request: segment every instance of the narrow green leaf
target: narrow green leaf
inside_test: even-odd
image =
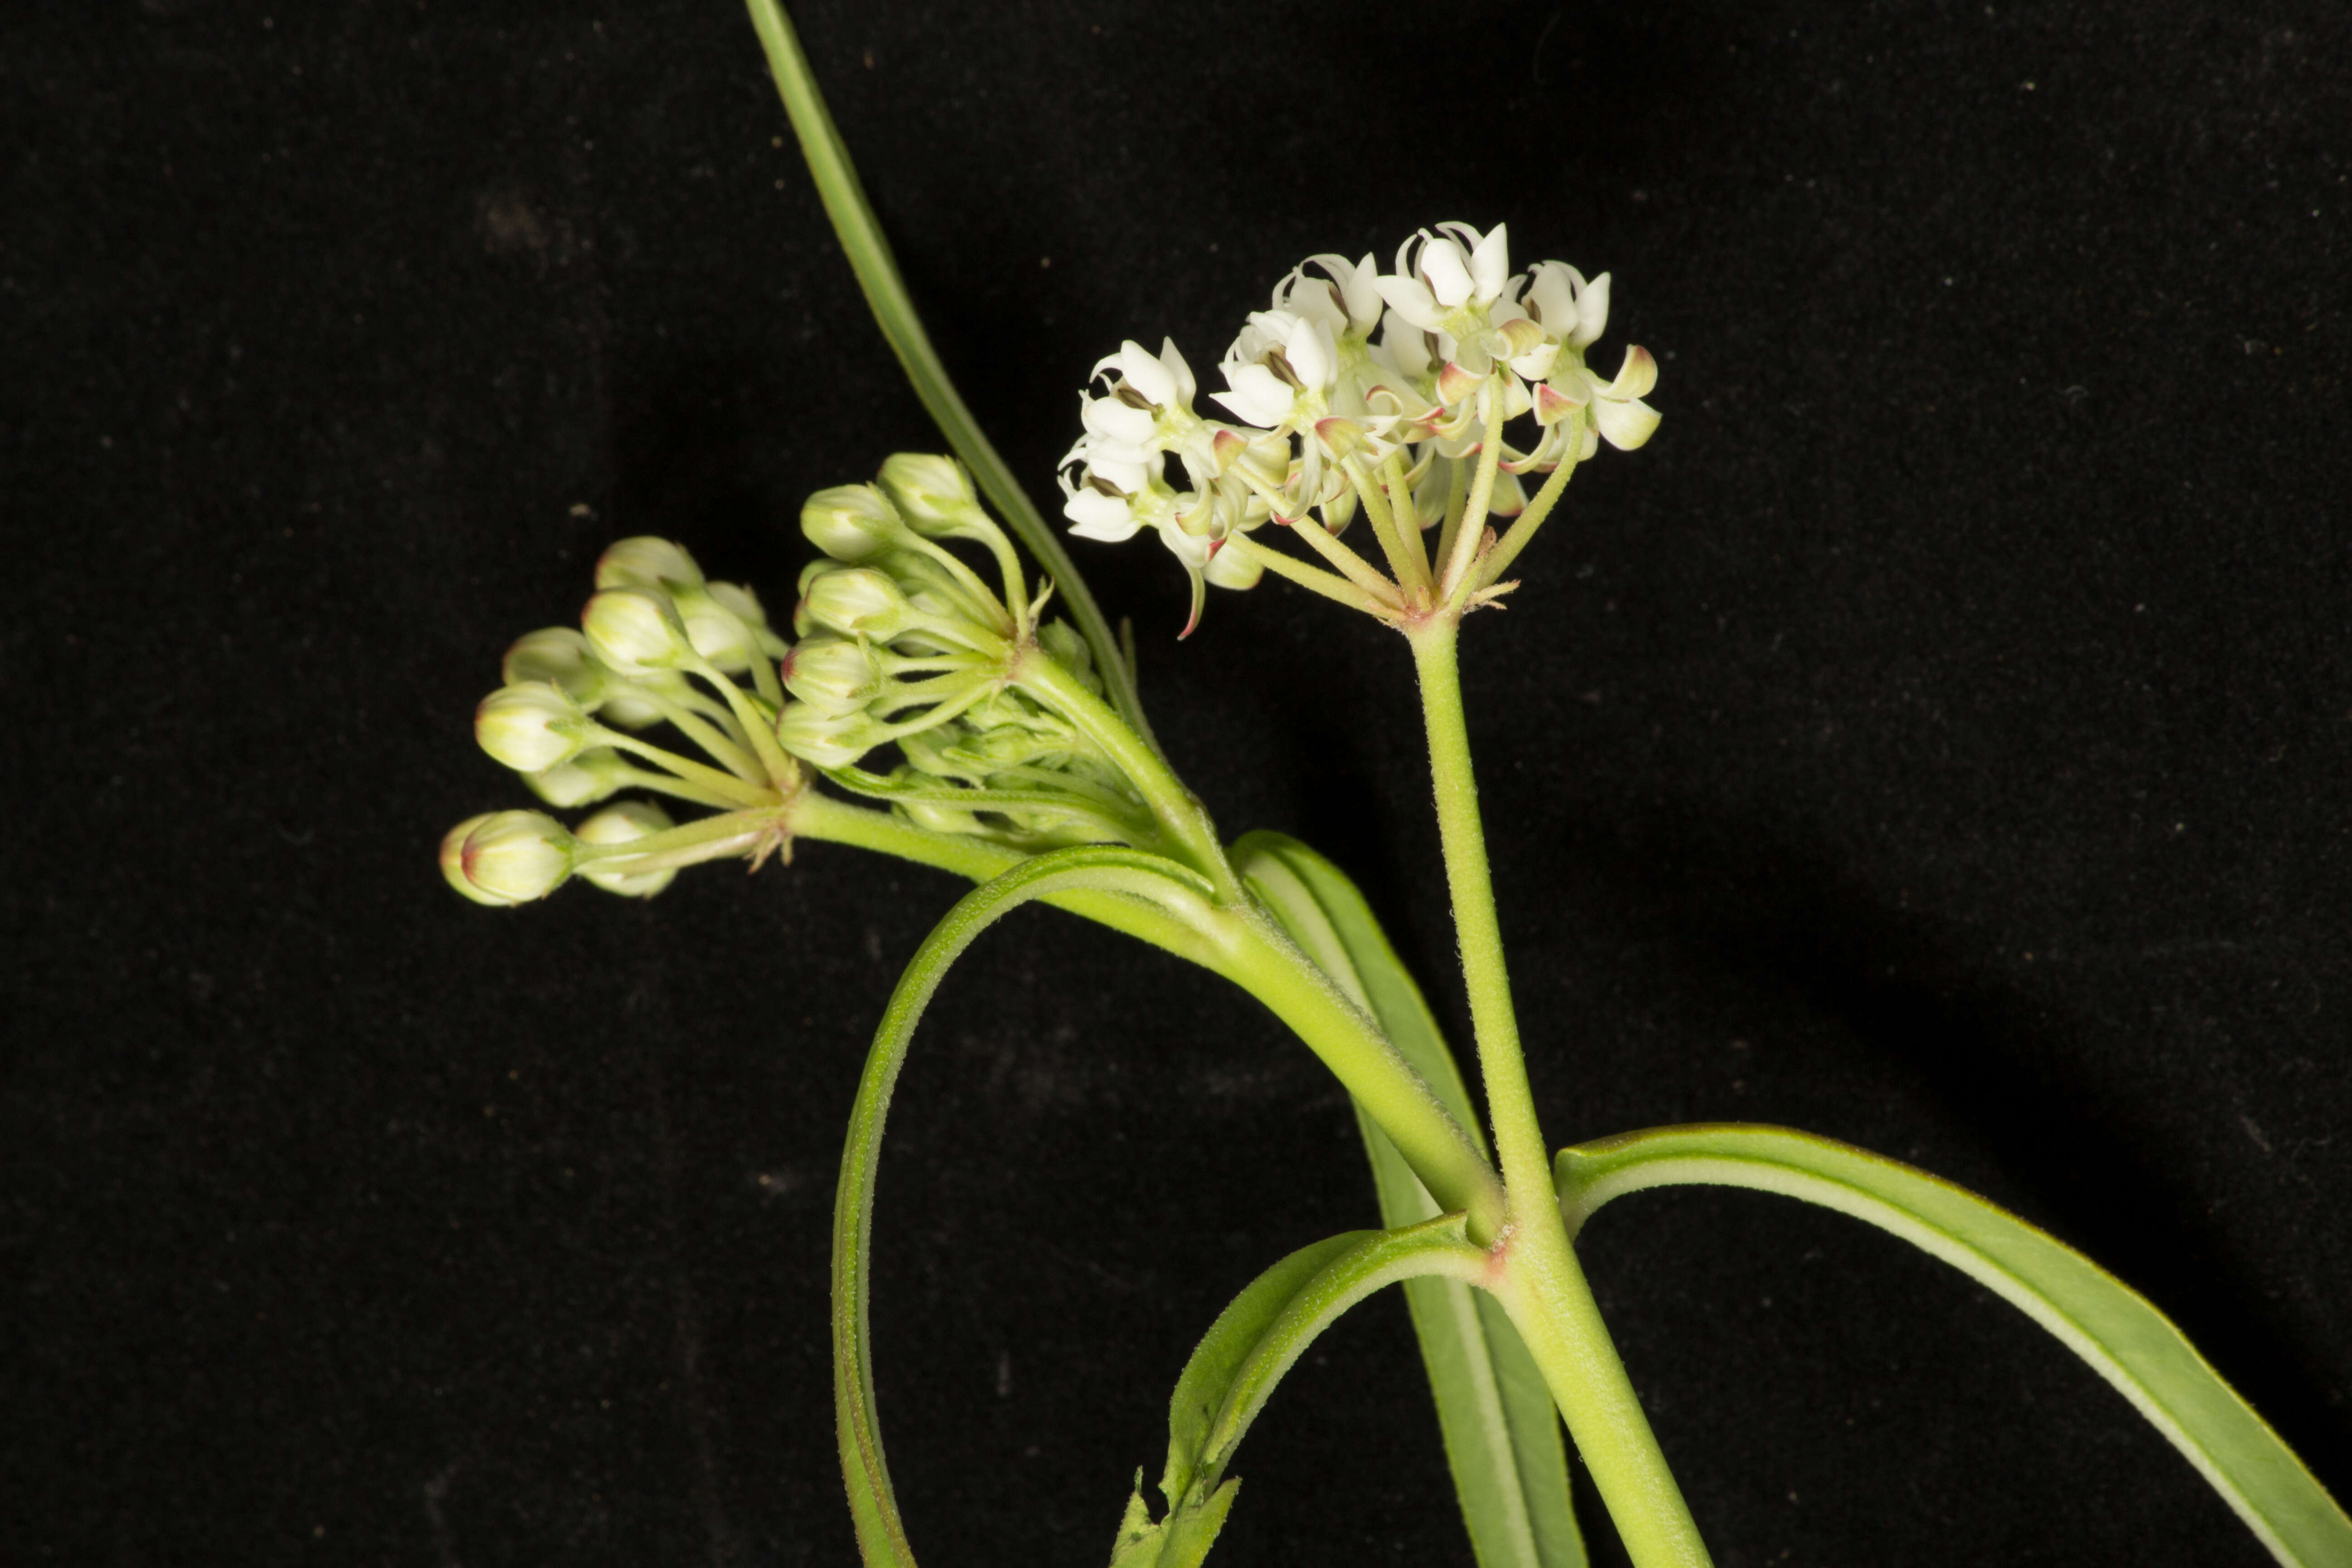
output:
[[[836,1194],[833,1265],[833,1341],[838,1444],[861,1554],[868,1568],[914,1568],[914,1557],[899,1517],[884,1456],[871,1372],[868,1316],[868,1279],[875,1187],[888,1106],[918,1024],[948,969],[986,928],[1024,902],[1072,892],[1108,892],[1141,899],[1181,917],[1207,911],[1210,886],[1193,872],[1162,858],[1130,849],[1090,847],[1055,851],[1023,861],[959,900],[926,939],[898,980],[868,1054],[851,1115]]]
[[[1485,1254],[1463,1239],[1464,1217],[1455,1214],[1399,1229],[1345,1233],[1294,1252],[1258,1277],[1221,1314],[1188,1361],[1171,1399],[1169,1455],[1160,1488],[1170,1505],[1169,1516],[1157,1526],[1144,1526],[1140,1490],[1129,1503],[1112,1561],[1114,1568],[1196,1568],[1221,1528],[1237,1482],[1223,1475],[1237,1447],[1285,1373],[1320,1333],[1352,1306],[1386,1284],[1434,1275],[1460,1279],[1484,1269]]]
[[[1112,704],[1148,742],[1153,741],[1135,685],[1134,669],[1067,552],[980,426],[947,373],[912,303],[883,233],[780,0],[747,0],[750,13],[819,195],[884,337],[900,361],[919,397],[987,496],[1049,575],[1102,671]]]
[[[2340,1568],[2352,1562],[2352,1521],[2288,1447],[2150,1302],[2077,1252],[2012,1215],[1939,1178],[1840,1142],[1776,1127],[1723,1124],[1664,1128],[1623,1135],[1562,1151],[1555,1166],[1564,1213],[1570,1233],[1614,1196],[1664,1184],[1723,1184],[1774,1193],[1832,1208],[1890,1232],[1959,1269],[2026,1313],[2116,1388],[2210,1482],[2280,1563],[2308,1568]]]
[[[1424,1360],[1460,1503],[1480,1568],[1582,1568],[1588,1560],[1570,1502],[1565,1448],[1552,1396],[1514,1327],[1493,1299],[1457,1280],[1427,1276],[1404,1282],[1407,1303]],[[1455,1117],[1477,1137],[1479,1128],[1464,1079],[1423,998],[1356,889],[1334,866],[1304,845],[1279,834],[1253,833],[1234,846],[1234,865],[1297,943],[1358,1004],[1367,1008]],[[1359,1123],[1373,1170],[1383,1223],[1393,1229],[1434,1215],[1437,1207],[1388,1138],[1359,1110]]]

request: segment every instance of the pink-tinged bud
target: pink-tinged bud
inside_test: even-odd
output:
[[[572,864],[572,840],[558,822],[538,812],[507,811],[476,817],[459,825],[444,839],[439,858],[445,876],[454,889],[475,901],[493,907],[506,907],[545,897],[569,877]]]
[[[676,825],[660,808],[647,802],[631,801],[617,804],[583,822],[575,836],[581,843],[601,846],[627,844],[669,829]],[[594,858],[583,858],[579,874],[596,887],[622,896],[649,898],[666,889],[677,875],[675,867],[637,873],[597,868]]]
[[[1486,378],[1466,369],[1457,362],[1448,362],[1440,372],[1437,382],[1438,401],[1448,407],[1460,404],[1475,393]]]
[[[908,531],[905,521],[881,491],[872,485],[833,486],[812,496],[802,510],[801,530],[813,544],[835,560],[851,563],[863,563],[905,543]]]
[[[704,581],[699,568],[688,552],[675,542],[653,536],[637,536],[618,541],[605,551],[597,564],[594,580],[597,589],[631,588],[664,591],[673,587],[699,587]]]
[[[690,661],[694,651],[676,608],[667,598],[644,590],[623,588],[598,593],[583,610],[583,630],[598,657],[616,672],[629,676],[672,668]]]

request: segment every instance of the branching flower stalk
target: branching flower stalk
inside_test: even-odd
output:
[[[1484,1568],[1581,1565],[1555,1405],[1640,1568],[1698,1568],[1708,1554],[1602,1322],[1571,1244],[1582,1217],[1616,1193],[1674,1181],[1731,1181],[1827,1205],[1906,1237],[1977,1277],[2060,1334],[2182,1449],[2283,1563],[2352,1563],[2352,1521],[2156,1310],[2090,1263],[1982,1201],[1866,1153],[1774,1129],[1664,1129],[1551,1154],[1532,1098],[1495,902],[1457,666],[1463,623],[1517,586],[1509,574],[1600,447],[1635,450],[1657,430],[1655,361],[1633,346],[1606,381],[1587,361],[1609,322],[1611,279],[1549,260],[1514,274],[1506,230],[1447,221],[1407,237],[1390,265],[1318,254],[1286,273],[1219,358],[1207,404],[1181,352],[1128,340],[1094,367],[1057,479],[1070,534],[1101,543],[1154,534],[1188,577],[1192,636],[1213,588],[1245,591],[1270,573],[1401,633],[1418,673],[1437,820],[1495,1159],[1431,1014],[1352,886],[1304,845],[1258,833],[1229,847],[1148,731],[1130,665],[1056,540],[973,422],[931,351],[776,0],[750,6],[826,205],[885,332],[961,456],[892,455],[873,481],[818,490],[799,520],[815,550],[781,629],[749,587],[708,580],[684,547],[659,538],[624,539],[600,559],[581,623],[518,640],[476,719],[478,742],[552,810],[596,809],[571,829],[543,810],[502,810],[463,821],[442,842],[443,873],[469,900],[507,908],[543,898],[574,876],[619,896],[654,897],[686,866],[719,858],[789,861],[798,840],[838,843],[950,870],[975,882],[911,961],[877,1030],[851,1119],[835,1211],[834,1333],[838,1448],[866,1561],[912,1568],[876,1417],[866,1304],[874,1175],[892,1092],[938,980],[983,928],[1040,900],[1166,949],[1255,995],[1332,1070],[1360,1108],[1386,1228],[1333,1237],[1276,1263],[1219,1317],[1178,1381],[1157,1518],[1139,1486],[1114,1538],[1112,1568],[1197,1568],[1233,1508],[1229,1458],[1285,1371],[1335,1317],[1389,1282],[1406,1286],[1472,1542]],[[979,490],[982,487],[1049,575],[1034,578]]]

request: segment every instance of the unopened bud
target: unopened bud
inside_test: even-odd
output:
[[[577,828],[576,837],[583,843],[603,846],[626,844],[671,828],[675,824],[660,808],[647,802],[631,801],[617,804],[587,819]],[[602,889],[624,896],[649,898],[664,889],[677,875],[675,867],[637,873],[597,868],[593,858],[583,861],[579,875]]]
[[[996,531],[982,510],[969,476],[960,462],[942,455],[898,453],[886,459],[877,479],[905,521],[918,532],[931,539],[986,538]]]
[[[855,641],[821,634],[797,644],[782,662],[780,672],[784,686],[794,697],[829,717],[852,712],[864,708],[882,689],[882,671],[869,647]]]
[[[504,908],[547,896],[569,877],[572,862],[572,840],[558,822],[539,812],[507,811],[473,817],[450,831],[441,846],[440,863],[449,885],[476,902]]]
[[[523,782],[542,802],[561,809],[571,809],[602,801],[634,781],[632,768],[619,753],[609,748],[592,748],[565,762],[539,772],[523,773]]]
[[[475,723],[476,737],[486,752],[503,764],[524,773],[536,773],[571,760],[583,749],[586,713],[568,693],[552,682],[536,681],[508,686],[489,695],[478,707]]]
[[[693,648],[675,607],[667,597],[639,589],[622,588],[598,593],[583,610],[583,630],[599,658],[619,673],[628,675],[669,668],[691,658]]]
[[[717,668],[731,672],[747,668],[752,659],[762,657],[753,628],[709,591],[719,584],[707,586],[677,592],[672,600],[694,651]]]
[[[573,627],[548,627],[526,635],[510,647],[501,666],[502,681],[508,685],[538,681],[557,684],[584,706],[593,707],[604,697],[608,677],[582,633]]]
[[[652,536],[637,536],[615,542],[598,561],[594,580],[598,589],[636,588],[663,591],[677,587],[698,587],[704,580],[698,566],[682,547],[670,541]]]
[[[800,523],[804,535],[820,550],[835,560],[854,563],[865,562],[905,542],[906,524],[886,497],[872,485],[830,487],[813,495],[803,508]]]
[[[885,739],[883,728],[861,710],[829,716],[810,703],[795,702],[785,705],[777,725],[777,741],[785,750],[821,768],[841,768],[854,763]]]
[[[882,573],[866,567],[825,574],[810,584],[803,602],[808,617],[814,626],[847,637],[864,636],[886,642],[908,630],[916,612],[898,585]]]

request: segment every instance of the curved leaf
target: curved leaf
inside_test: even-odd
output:
[[[1152,738],[1135,687],[1133,668],[1068,553],[972,416],[928,337],[780,0],[746,0],[781,95],[825,209],[883,334],[898,357],[919,397],[987,496],[1053,579],[1107,683],[1112,704],[1149,742]]]
[[[1611,1198],[1654,1186],[1696,1184],[1729,1185],[1780,1194],[1832,1208],[1895,1234],[1955,1267],[2028,1314],[2116,1388],[2200,1472],[2280,1562],[2307,1568],[2339,1568],[2352,1562],[2352,1521],[2285,1445],[2151,1303],[2080,1254],[2024,1221],[1937,1177],[1833,1141],[1775,1127],[1727,1124],[1665,1128],[1623,1135],[1562,1151],[1555,1170],[1570,1232]]]
[[[836,1194],[833,1269],[833,1344],[839,1447],[861,1554],[875,1568],[913,1568],[915,1561],[898,1514],[883,1452],[872,1380],[868,1339],[867,1274],[876,1177],[888,1105],[916,1026],[949,967],[989,925],[1029,900],[1077,891],[1118,893],[1171,907],[1177,915],[1206,910],[1209,885],[1197,875],[1162,858],[1124,848],[1089,847],[1055,851],[1024,861],[961,898],[927,937],[898,983],[871,1046],[853,1108]]]
[[[1565,1449],[1552,1395],[1508,1317],[1490,1296],[1453,1279],[1425,1277],[1404,1281],[1406,1300],[1424,1361],[1456,1489],[1479,1568],[1582,1568],[1588,1558],[1571,1504]],[[1366,1008],[1453,1114],[1485,1148],[1465,1084],[1425,1000],[1353,884],[1318,853],[1283,835],[1259,831],[1242,837],[1232,851],[1235,868],[1293,939],[1358,1005]],[[1372,1166],[1383,1223],[1393,1229],[1434,1215],[1437,1207],[1389,1139],[1359,1109],[1359,1123]]]
[[[1483,1271],[1486,1256],[1463,1237],[1464,1217],[1454,1214],[1398,1229],[1344,1233],[1294,1252],[1255,1279],[1221,1314],[1189,1359],[1171,1399],[1169,1451],[1160,1487],[1171,1508],[1165,1521],[1150,1523],[1139,1489],[1129,1504],[1114,1553],[1112,1568],[1194,1568],[1213,1541],[1239,1482],[1224,1479],[1223,1469],[1281,1378],[1319,1334],[1352,1306],[1386,1284],[1437,1275],[1458,1283]]]

